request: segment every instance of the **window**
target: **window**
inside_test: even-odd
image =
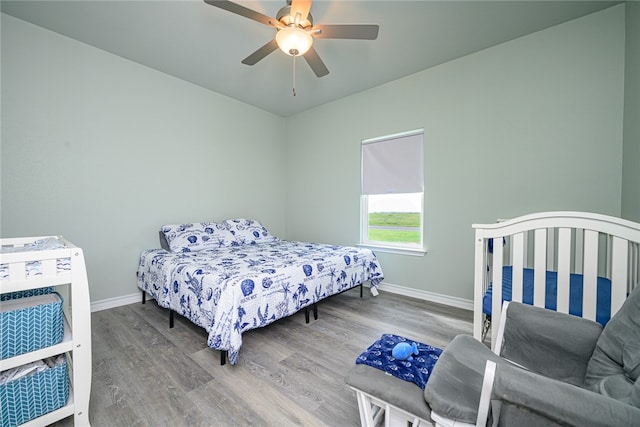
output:
[[[362,141],[361,244],[410,252],[417,251],[424,254],[423,241],[423,217],[424,195],[423,158],[423,129],[404,133]]]

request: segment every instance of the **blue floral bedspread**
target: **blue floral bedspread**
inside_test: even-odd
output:
[[[364,364],[382,370],[387,373],[403,380],[412,382],[424,389],[431,373],[443,350],[417,341],[412,341],[400,336],[391,334],[383,334],[380,339],[373,343],[370,347],[357,357],[356,364]],[[412,356],[412,360],[399,360],[393,357],[392,351],[396,344],[403,342],[410,343],[416,342],[419,354]]]
[[[372,287],[377,286],[383,279],[382,269],[374,253],[370,249],[279,240],[252,245],[227,247],[182,253],[169,252],[161,249],[147,250],[141,254],[138,272],[138,287],[153,296],[160,306],[172,309],[208,331],[208,347],[220,350],[227,350],[230,363],[237,363],[243,332],[264,326],[276,320],[290,315],[322,299],[369,281]]]

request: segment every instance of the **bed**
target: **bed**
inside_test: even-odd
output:
[[[243,332],[262,327],[312,305],[325,298],[369,282],[375,294],[375,288],[383,279],[382,269],[374,253],[370,249],[281,240],[271,234],[257,221],[249,219],[237,219],[214,223],[195,223],[163,226],[160,233],[162,249],[146,250],[141,254],[138,271],[138,287],[155,299],[160,306],[175,311],[208,332],[208,346],[226,353],[231,364],[237,364]]]
[[[491,347],[495,347],[498,328],[490,326],[499,324],[503,301],[518,301],[587,318],[605,325],[611,316],[617,312],[629,293],[640,282],[640,224],[614,217],[599,214],[578,212],[543,212],[488,224],[475,224],[474,303],[474,337],[482,341],[491,330]]]

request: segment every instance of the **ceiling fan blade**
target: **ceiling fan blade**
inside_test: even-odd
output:
[[[275,19],[253,10],[227,0],[203,0],[208,4],[228,11],[235,14],[251,19],[269,26],[274,26],[270,21],[275,21]]]
[[[306,20],[310,10],[312,2],[312,0],[292,0],[291,5],[291,15],[295,18],[296,14],[300,12],[300,22],[304,22]]]
[[[305,59],[317,77],[322,77],[330,73],[329,71],[313,47],[311,47],[307,53],[303,55]]]
[[[336,25],[314,25],[312,29],[314,38],[343,39],[351,39],[374,40],[378,37],[379,26],[374,24],[345,24],[343,25],[340,24]],[[315,32],[319,30],[318,34]]]
[[[275,40],[271,40],[254,52],[244,59],[242,61],[243,64],[250,65],[254,65],[268,55],[274,51],[278,48],[277,44]]]

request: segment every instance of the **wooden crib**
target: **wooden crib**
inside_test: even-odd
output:
[[[484,340],[486,333],[491,329],[491,347],[494,349],[503,300],[513,300],[584,317],[604,324],[621,307],[629,292],[640,282],[640,224],[614,217],[598,214],[578,212],[547,212],[527,215],[490,224],[475,224],[474,311],[474,338]]]

